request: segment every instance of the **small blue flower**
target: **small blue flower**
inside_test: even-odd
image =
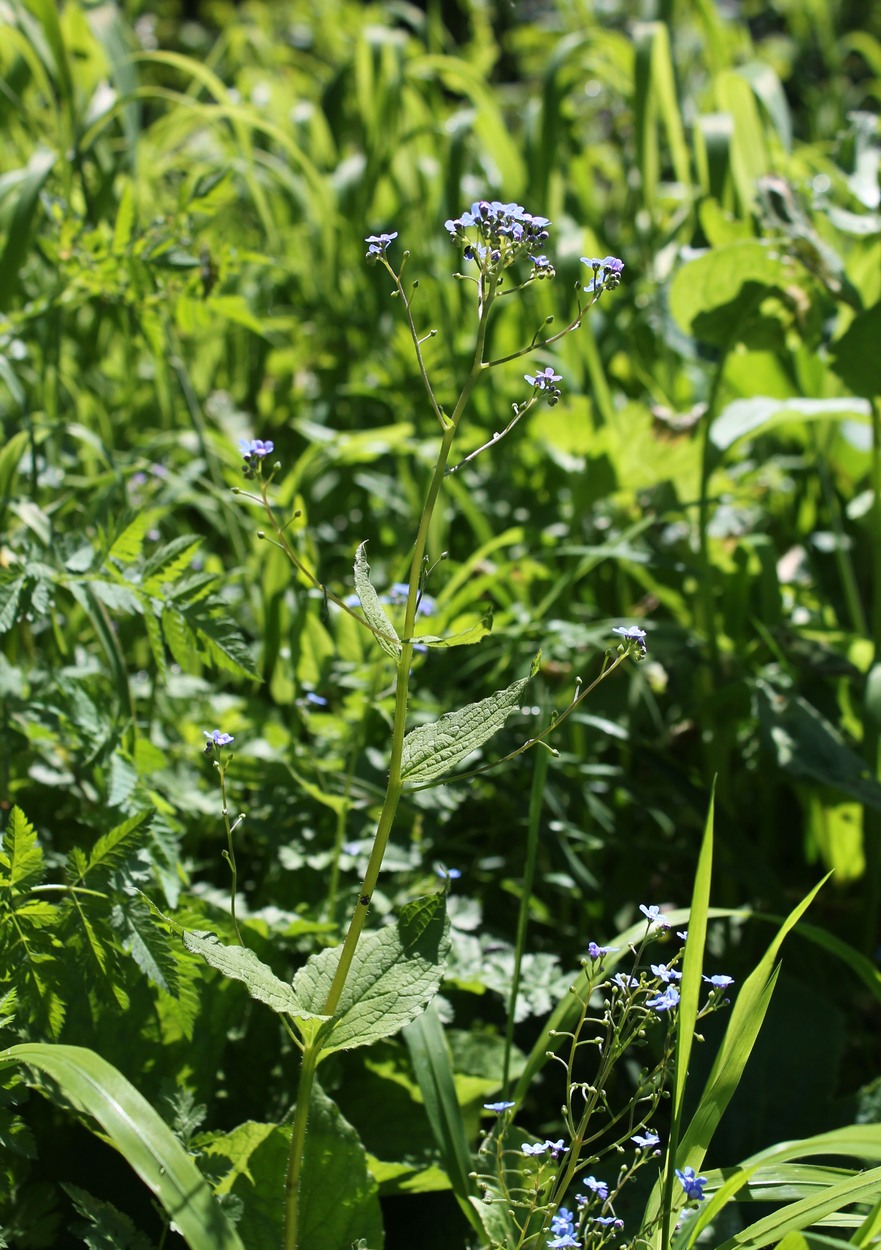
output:
[[[328,700],[314,692],[308,691],[305,695],[305,701],[317,707],[324,707],[328,706]]]
[[[461,870],[456,868],[447,868],[444,864],[440,863],[435,866],[435,871],[436,875],[443,879],[452,880],[459,879],[462,875]]]
[[[678,981],[682,979],[682,973],[675,969],[669,968],[663,964],[651,964],[652,973],[666,983],[674,981]]]
[[[724,974],[717,974],[710,976],[703,975],[702,979],[716,988],[724,989],[734,983],[734,979]]]
[[[624,1225],[622,1220],[613,1216],[596,1216],[592,1218],[592,1222],[600,1225],[613,1227],[617,1230],[622,1229]]]
[[[405,604],[409,593],[409,584],[404,582],[396,582],[390,587],[388,595],[382,597],[382,601],[394,605]],[[436,601],[430,596],[422,593],[418,599],[416,615],[433,615],[436,611]]]
[[[612,983],[621,989],[635,988],[639,985],[639,981],[634,977],[627,974],[617,973],[612,979]]]
[[[202,731],[207,740],[205,748],[205,753],[210,754],[215,750],[228,745],[235,741],[234,737],[217,729],[210,731]]]
[[[669,928],[670,924],[669,920],[661,914],[659,906],[655,905],[646,906],[641,904],[639,909],[649,921],[652,925],[664,928]]]
[[[660,1140],[659,1136],[650,1130],[646,1129],[644,1133],[632,1136],[630,1140],[636,1144],[641,1149],[650,1149],[658,1145]]]
[[[693,1167],[687,1167],[682,1170],[675,1168],[675,1173],[682,1186],[688,1200],[700,1201],[704,1199],[703,1189],[707,1183],[707,1178],[696,1176]]]
[[[609,1194],[607,1183],[598,1179],[591,1175],[584,1178],[583,1182],[584,1186],[594,1194],[604,1201],[608,1198]]]
[[[620,635],[625,642],[636,642],[640,650],[640,657],[645,656],[647,652],[646,635],[645,631],[640,628],[635,626],[627,627],[613,627],[611,632],[615,634]]]
[[[533,1144],[525,1141],[521,1146],[522,1152],[528,1156],[539,1156],[545,1154],[547,1150],[547,1142]]]
[[[559,1139],[554,1142],[547,1140],[544,1142],[545,1146],[550,1153],[552,1158],[556,1159],[562,1154],[568,1151],[568,1147],[564,1143],[563,1139]]]
[[[680,1003],[680,993],[674,986],[668,986],[664,993],[646,1001],[646,1005],[660,1013],[673,1009]]]
[[[246,461],[253,459],[262,459],[274,451],[274,443],[270,440],[252,439],[254,440],[240,439],[239,443],[243,456]]]
[[[565,1208],[561,1207],[551,1221],[551,1231],[558,1235],[569,1232],[570,1236],[574,1231],[574,1221],[572,1212]]]
[[[600,946],[596,943],[592,941],[588,943],[588,957],[594,960],[602,958],[606,954],[616,952],[619,948],[608,946]]]
[[[598,291],[604,289],[615,289],[620,283],[624,265],[620,259],[612,256],[607,256],[601,259],[582,257],[580,261],[593,271],[593,277],[585,289],[592,291]]]
[[[546,1243],[550,1250],[569,1250],[569,1248],[576,1250],[581,1247],[582,1243],[575,1238],[574,1233],[566,1232],[558,1236],[548,1240]]]
[[[552,367],[549,366],[545,369],[537,372],[535,376],[529,375],[524,375],[524,379],[532,386],[541,391],[549,390],[553,388],[554,384],[562,380],[562,375],[556,375]]]
[[[500,1101],[492,1103],[483,1104],[484,1109],[499,1114],[511,1109],[515,1106],[515,1103],[511,1101]]]
[[[394,239],[398,238],[398,232],[393,232],[372,236],[366,237],[365,241],[369,245],[366,257],[374,262],[381,257],[384,258],[388,247]]]

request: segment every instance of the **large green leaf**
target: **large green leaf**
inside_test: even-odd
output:
[[[166,1213],[192,1250],[244,1250],[243,1243],[223,1212],[198,1167],[156,1111],[117,1069],[88,1048],[40,1043],[26,1043],[10,1047],[0,1055],[0,1067],[22,1062],[55,1081],[66,1104],[96,1119],[103,1132],[157,1198]],[[52,1087],[40,1088],[52,1097]]]
[[[738,240],[707,252],[684,265],[676,274],[670,288],[670,310],[681,329],[699,339],[721,346],[731,346],[745,331],[762,299],[792,279],[784,264],[768,246],[755,240]]]
[[[185,947],[227,977],[242,982],[246,987],[251,997],[269,1006],[274,1012],[308,1020],[315,1019],[315,1014],[303,1006],[297,994],[290,984],[282,980],[247,947],[222,944],[214,934],[197,931],[183,931],[182,938]]]
[[[502,727],[512,711],[519,706],[522,693],[535,670],[535,665],[529,678],[520,679],[504,690],[496,692],[487,698],[441,717],[436,721],[412,730],[404,739],[402,759],[402,776],[405,782],[416,784],[431,782],[443,776],[457,763],[483,744]]]
[[[411,901],[403,910],[397,923],[360,938],[333,1023],[322,1038],[323,1053],[363,1046],[393,1035],[417,1017],[440,987],[449,941],[444,892]],[[305,1009],[320,1014],[327,999],[339,961],[340,946],[312,956],[294,977],[293,991]]]

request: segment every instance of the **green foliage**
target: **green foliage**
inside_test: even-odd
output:
[[[483,1100],[503,1089],[508,1028],[520,1122],[556,1136],[559,1101],[547,1097],[547,1053],[572,1021],[565,991],[590,936],[627,947],[637,902],[663,897],[686,918],[708,793],[716,778],[717,862],[707,946],[740,982],[742,1048],[730,1031],[692,1051],[731,1058],[734,1074],[766,1004],[773,969],[739,909],[787,914],[822,871],[834,872],[786,960],[843,1038],[810,1111],[820,1129],[847,1133],[860,1088],[875,1077],[877,973],[873,960],[881,914],[881,420],[876,346],[881,305],[878,109],[881,27],[873,5],[772,3],[759,15],[724,12],[709,0],[664,6],[636,21],[631,7],[202,3],[183,25],[176,6],[11,0],[0,8],[0,1020],[11,1045],[87,1047],[111,1063],[155,1106],[201,1105],[231,1160],[243,1242],[277,1245],[297,1051],[284,1028],[284,1004],[317,1037],[347,915],[355,908],[386,781],[395,700],[387,682],[408,642],[404,612],[382,589],[406,579],[439,414],[426,402],[400,300],[364,265],[364,235],[395,229],[424,362],[445,414],[472,359],[471,283],[449,281],[456,267],[442,223],[480,196],[518,201],[552,219],[558,279],[508,298],[488,335],[493,360],[528,344],[549,316],[565,324],[581,256],[616,252],[626,280],[575,335],[550,345],[534,364],[563,374],[563,398],[495,438],[523,402],[525,362],[511,359],[476,389],[453,449],[421,568],[402,791],[363,950],[328,1035],[321,1076],[371,1154],[317,1091],[314,1131],[351,1175],[308,1199],[340,1243],[381,1241],[375,1171],[394,1247],[394,1205],[451,1183],[459,1206],[420,1225],[427,1249],[478,1237],[469,1157]],[[0,1089],[0,1229],[15,1246],[160,1243],[163,1229],[130,1192],[104,1184],[98,1137],[72,1140],[64,1112],[31,1099],[16,1068]],[[736,1197],[745,1224],[736,1243],[785,1239],[786,1250],[878,1235],[872,1173],[807,1168],[799,1155],[774,1163],[749,1102],[777,1086],[786,1056],[756,1064],[755,1086],[741,1081],[707,1156],[710,1198],[688,1237]],[[273,438],[273,513],[302,566],[295,573],[269,540],[255,543],[238,439]],[[246,949],[228,922],[229,867],[205,729],[236,736],[224,805],[247,818],[236,829],[238,920]],[[648,630],[649,662],[624,668],[573,708],[597,675],[614,625],[636,620]],[[463,873],[419,937],[402,922],[413,896],[433,897],[436,863]],[[489,768],[559,719],[537,786],[533,754]],[[732,1121],[750,1144],[741,1171],[726,1146]],[[76,1154],[92,1177],[75,1187],[58,1159]],[[356,1043],[399,1034],[382,1061]],[[418,1013],[440,985],[443,1024]],[[187,936],[182,941],[144,900],[154,897]],[[396,961],[408,953],[410,988],[395,983]],[[330,1201],[350,1186],[356,1219]],[[753,1224],[749,1202],[781,1203]],[[852,1226],[830,1226],[828,1216],[849,1206]],[[355,589],[364,620],[339,607]]]

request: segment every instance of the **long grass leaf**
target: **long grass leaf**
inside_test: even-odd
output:
[[[158,1199],[169,1218],[181,1232],[191,1250],[245,1250],[242,1243],[196,1165],[156,1111],[116,1068],[87,1048],[39,1043],[27,1043],[9,1047],[0,1057],[0,1064],[23,1063],[50,1077],[58,1085],[62,1095],[79,1110],[93,1117],[111,1142]]]

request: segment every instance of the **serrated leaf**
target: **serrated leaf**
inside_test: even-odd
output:
[[[152,812],[138,812],[97,839],[89,858],[88,873],[98,869],[105,871],[114,871],[123,866],[126,861],[134,856],[144,845],[144,836],[149,828]]]
[[[113,755],[110,762],[110,775],[107,799],[107,805],[112,808],[122,806],[131,796],[138,782],[138,774],[133,762],[127,754],[118,750]]]
[[[449,927],[443,892],[418,899],[404,908],[397,923],[360,938],[332,1025],[322,1039],[322,1053],[363,1046],[393,1035],[419,1015],[440,987],[449,943]],[[314,954],[295,976],[293,986],[299,1000],[313,1012],[321,1012],[327,999],[341,954],[339,947]]]
[[[188,535],[179,537],[164,545],[152,555],[145,565],[142,576],[142,588],[149,595],[160,594],[167,583],[173,583],[190,567],[195,553],[201,545],[202,539],[196,536]]]
[[[16,623],[21,595],[26,582],[26,574],[21,574],[14,577],[8,577],[0,581],[0,634],[7,632]]]
[[[266,1004],[278,1014],[286,1014],[306,1020],[324,1017],[304,1006],[290,984],[281,980],[247,947],[223,945],[215,935],[206,932],[185,930],[181,936],[186,949],[199,956],[207,963],[228,978],[242,982],[252,997]]]
[[[415,728],[404,738],[402,760],[402,779],[410,783],[423,783],[438,779],[474,750],[478,748],[502,727],[510,714],[519,705],[521,694],[531,678],[524,678],[485,699],[443,716],[437,722]]]
[[[162,514],[162,510],[150,509],[138,513],[132,520],[128,522],[112,543],[105,557],[105,562],[111,559],[123,564],[132,564],[140,554],[147,531],[153,528]]]
[[[178,969],[168,937],[151,912],[138,897],[129,897],[123,905],[118,903],[111,909],[110,922],[123,945],[144,975],[166,993],[176,995],[178,991]]]
[[[259,679],[248,644],[235,622],[225,615],[213,615],[214,608],[224,606],[211,600],[183,609],[186,622],[204,647],[208,659],[218,667],[228,672],[253,679]]]
[[[365,554],[366,542],[362,542],[357,549],[354,564],[354,584],[366,619],[383,651],[396,660],[401,656],[402,648],[397,634],[369,578],[369,566]]]
[[[92,592],[99,601],[112,610],[133,615],[143,613],[142,602],[135,590],[124,583],[111,582],[103,579],[90,579],[88,584]]]
[[[3,848],[7,869],[5,885],[13,892],[23,894],[42,881],[45,874],[43,853],[37,839],[36,831],[27,819],[22,809],[17,806],[12,809],[3,838]]]
[[[193,672],[199,666],[199,655],[196,639],[182,613],[175,608],[167,608],[162,612],[161,621],[163,632],[170,651],[175,661],[186,672]]]

